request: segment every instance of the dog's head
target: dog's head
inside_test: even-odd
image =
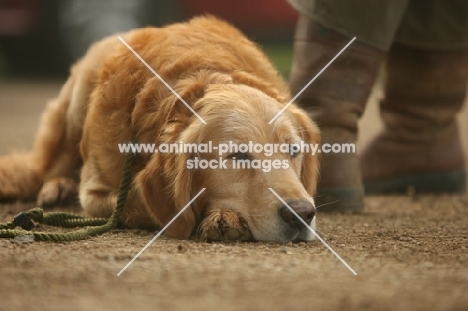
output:
[[[206,75],[179,87],[182,96],[208,124],[204,124],[179,101],[166,110],[167,120],[158,142],[184,143],[187,152],[154,154],[144,170],[136,178],[150,212],[160,223],[166,223],[192,199],[203,187],[207,189],[168,229],[167,234],[174,237],[185,238],[191,233],[206,211],[217,208],[235,211],[244,218],[256,240],[285,242],[295,240],[309,240],[313,238],[312,234],[290,210],[290,207],[306,222],[314,228],[315,222],[315,209],[313,197],[315,192],[319,165],[318,158],[310,152],[299,152],[293,146],[319,143],[319,130],[305,113],[294,105],[289,106],[269,125],[270,120],[284,107],[285,100],[275,90],[263,85],[253,77],[245,75],[231,76],[222,74]],[[283,201],[276,197],[273,190]]]

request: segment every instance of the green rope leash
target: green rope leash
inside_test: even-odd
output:
[[[121,215],[125,205],[132,178],[132,171],[131,169],[135,159],[135,153],[128,153],[126,159],[119,187],[117,205],[110,218],[90,218],[64,212],[55,212],[43,213],[43,209],[37,207],[23,213],[18,214],[13,221],[0,224],[0,238],[12,238],[23,235],[32,235],[36,241],[43,241],[64,242],[80,240],[105,233],[117,227]],[[30,231],[34,226],[33,219],[35,222],[53,226],[69,228],[78,227],[85,227],[75,231],[63,233],[36,232]],[[25,230],[14,230],[18,225]]]

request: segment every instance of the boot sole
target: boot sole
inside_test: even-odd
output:
[[[323,212],[327,213],[340,212],[350,213],[359,212],[364,209],[364,190],[361,186],[361,188],[339,188],[319,189],[317,195],[314,199],[318,212]]]
[[[409,175],[389,179],[380,181],[366,182],[364,184],[366,195],[404,194],[418,193],[421,194],[440,194],[444,193],[449,194],[461,194],[466,192],[466,172],[463,168],[459,170]]]

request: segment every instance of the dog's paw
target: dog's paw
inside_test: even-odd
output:
[[[209,212],[207,216],[202,221],[198,229],[198,236],[202,239],[208,241],[246,241],[251,239],[251,234],[246,221],[235,212],[228,210],[215,209]]]
[[[77,189],[77,185],[72,179],[68,178],[55,178],[45,183],[41,189],[37,198],[37,205],[44,207],[50,207],[62,204],[69,204],[73,202],[77,199],[78,192]]]

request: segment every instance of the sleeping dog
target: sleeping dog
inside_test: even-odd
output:
[[[318,127],[293,103],[269,124],[290,100],[289,88],[260,49],[232,26],[213,17],[207,16],[161,28],[136,29],[121,35],[122,43],[117,36],[109,37],[93,45],[84,57],[72,67],[71,74],[55,100],[51,101],[45,111],[32,151],[27,154],[16,154],[0,158],[0,200],[19,200],[36,199],[41,206],[61,204],[78,199],[88,216],[109,217],[116,205],[119,183],[125,160],[117,145],[136,139],[137,143],[160,144],[181,142],[195,144],[240,144],[244,143],[289,145],[301,142],[319,143]],[[268,188],[272,189],[306,222],[314,228],[315,220],[314,194],[318,177],[319,162],[316,156],[301,152],[277,152],[268,156],[263,153],[233,151],[221,155],[215,150],[208,152],[138,153],[133,168],[133,180],[121,222],[130,227],[153,228],[167,224],[202,188],[207,188],[167,229],[166,236],[184,239],[197,232],[205,240],[258,240],[282,242],[313,239],[313,235],[293,213]],[[287,164],[267,171],[251,167],[242,169],[235,168],[236,163],[256,160]],[[223,161],[223,168],[207,169],[188,167],[189,160]],[[159,78],[131,51],[129,46],[157,73]]]

